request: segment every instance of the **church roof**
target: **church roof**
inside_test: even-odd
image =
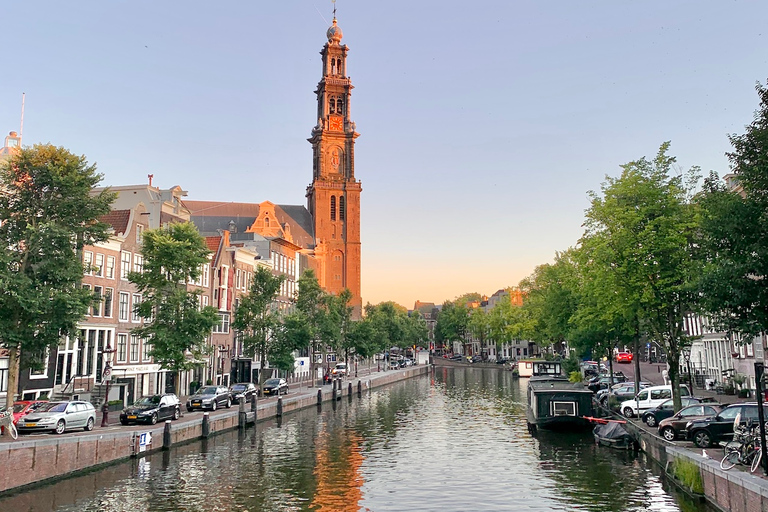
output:
[[[191,220],[203,236],[217,235],[220,230],[229,230],[233,227],[236,233],[245,233],[253,224],[260,212],[260,205],[256,203],[246,203],[184,200],[184,204],[189,210],[191,214]],[[312,218],[309,212],[304,206],[296,205],[274,205],[275,214],[279,223],[288,225],[293,242],[303,248],[314,248],[314,238]]]

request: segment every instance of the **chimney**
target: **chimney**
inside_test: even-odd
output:
[[[152,185],[153,174],[148,174],[149,184],[150,188]]]

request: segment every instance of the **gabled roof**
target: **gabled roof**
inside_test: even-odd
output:
[[[113,210],[99,218],[100,221],[111,225],[114,230],[115,234],[122,235],[124,236],[128,230],[131,213],[131,210],[126,209],[124,210]]]
[[[203,235],[213,235],[221,231],[234,228],[236,233],[246,233],[260,215],[260,205],[256,203],[246,203],[207,201],[197,201],[185,200],[184,205],[190,210],[191,220]],[[294,205],[274,205],[275,215],[281,226],[288,224],[288,230],[294,244],[302,248],[313,248],[315,244],[312,218],[308,210],[304,206]],[[272,205],[265,201],[264,205]]]

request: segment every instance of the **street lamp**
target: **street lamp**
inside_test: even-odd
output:
[[[105,399],[102,408],[102,414],[103,412],[101,427],[107,427],[109,424],[108,420],[109,406],[109,395],[111,380],[111,373],[112,369],[111,364],[111,356],[115,351],[110,344],[108,340],[106,346],[102,352],[106,357],[106,361],[105,366],[102,372],[102,383],[106,382],[106,388]]]
[[[686,364],[686,368],[688,372],[689,379],[688,380],[690,387],[690,392],[693,393],[693,389],[692,374],[690,361],[691,351],[690,347],[684,347],[681,351],[683,357]]]

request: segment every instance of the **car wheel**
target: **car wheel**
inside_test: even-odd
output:
[[[121,425],[126,426],[128,425],[128,422],[123,420],[120,420]]]
[[[95,422],[93,417],[89,418],[85,427],[84,428],[85,431],[92,431],[94,427],[94,424]]]
[[[55,429],[55,433],[58,434],[63,434],[66,428],[66,426],[65,421],[62,419],[57,422]]]
[[[190,413],[193,411],[193,408],[189,407],[186,407],[186,408],[189,414]]]
[[[158,416],[157,413],[153,413],[151,417],[150,418],[150,422],[152,425],[156,424],[158,420]]]
[[[646,423],[649,427],[653,427],[657,426],[657,422],[655,416],[651,415],[649,415],[645,417]]]
[[[676,439],[676,435],[674,429],[671,427],[664,427],[661,432],[661,436],[666,440],[669,441],[673,441]]]
[[[632,418],[634,417],[634,413],[631,407],[625,407],[623,411],[622,411],[624,416],[627,418]]]
[[[712,439],[710,434],[705,430],[699,430],[693,434],[693,441],[694,445],[700,448],[706,448],[711,446]]]
[[[217,407],[217,401],[214,399],[212,402],[211,409],[212,411],[216,411]]]
[[[231,398],[227,398],[226,407],[226,408],[230,408],[232,404],[232,402]]]
[[[177,420],[179,419],[181,414],[180,409],[181,408],[177,407],[174,409],[173,420]]]
[[[287,394],[289,389],[287,386],[284,389],[284,394]]]

